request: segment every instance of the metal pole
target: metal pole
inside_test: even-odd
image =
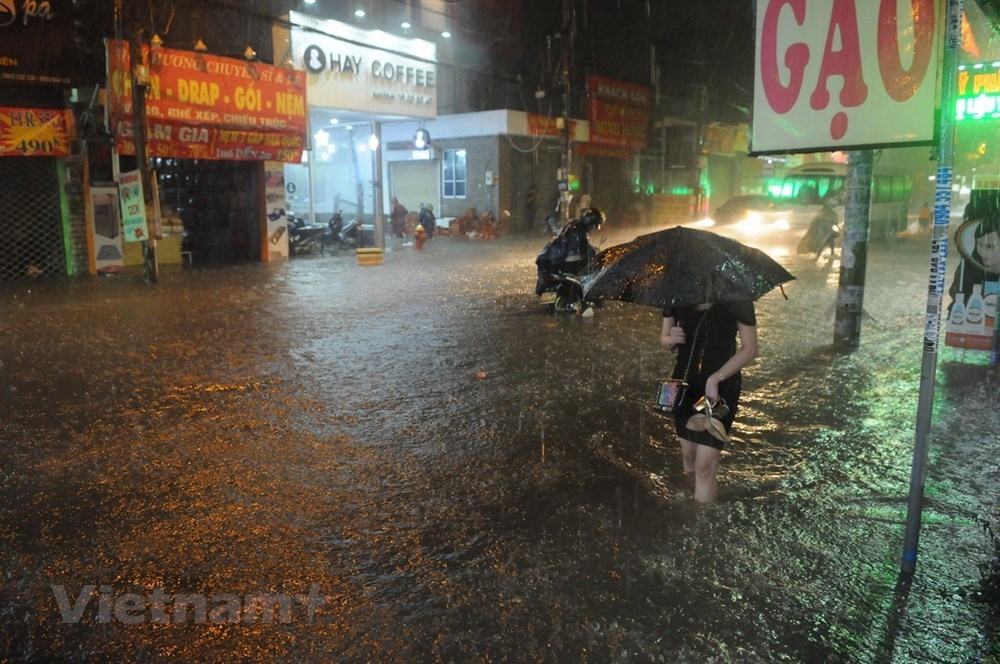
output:
[[[376,248],[385,249],[385,226],[383,192],[383,172],[381,121],[372,121],[372,131],[377,140],[377,147],[373,150],[374,164],[373,190],[374,202],[374,239]]]
[[[962,0],[948,0],[944,26],[945,33],[940,100],[939,141],[937,148],[938,169],[936,175],[936,184],[928,296],[926,307],[922,365],[904,544],[900,572],[908,576],[913,574],[916,564],[928,451],[928,440],[933,404],[941,312],[946,274],[946,263],[948,247],[947,231],[950,218],[955,126],[954,114],[958,59],[961,37]]]

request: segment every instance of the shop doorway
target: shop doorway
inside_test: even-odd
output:
[[[388,197],[396,196],[400,202],[411,211],[417,211],[421,203],[433,204],[436,215],[441,215],[440,203],[440,189],[439,166],[437,161],[401,161],[390,163],[390,184]]]
[[[0,281],[34,277],[66,274],[65,248],[63,239],[60,188],[56,159],[45,157],[1,157],[0,162],[0,238],[4,239],[0,247]]]
[[[160,191],[161,216],[180,218],[184,229],[183,250],[190,251],[194,265],[254,261],[259,261],[261,256],[261,227],[263,215],[260,191],[263,165],[258,162],[248,162],[163,159],[155,164]]]

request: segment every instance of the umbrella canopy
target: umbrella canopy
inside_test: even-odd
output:
[[[776,287],[796,278],[763,252],[732,239],[707,231],[682,227],[675,227],[640,236],[629,242],[607,248],[596,256],[592,269],[581,278],[587,300],[618,300],[662,308],[726,301],[756,300]]]

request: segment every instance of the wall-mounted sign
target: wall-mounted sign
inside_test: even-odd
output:
[[[846,0],[839,2],[800,0],[756,0],[755,74],[751,152],[770,153],[846,150],[858,147],[929,143],[934,140],[934,119],[944,0]],[[892,121],[871,121],[886,118]]]
[[[78,58],[74,52],[73,29],[73,0],[0,0],[0,82],[59,85],[69,84],[75,72],[74,67]]]
[[[437,64],[436,45],[424,40],[403,38],[386,32],[364,30],[338,21],[317,19],[297,12],[290,12],[291,29],[275,28],[275,54],[288,51],[297,68],[307,73],[309,104],[320,107],[360,111],[371,114],[389,114],[431,119],[437,116]]]
[[[0,107],[0,156],[68,156],[71,152],[70,140],[75,137],[75,125],[71,111],[66,110]]]
[[[647,146],[648,134],[650,95],[649,89],[597,76],[589,76],[587,80],[587,88],[589,100],[589,111],[590,143],[634,149],[639,149]]]
[[[255,62],[163,48],[151,50],[144,48],[144,56],[149,63],[150,82],[146,102],[148,154],[152,157],[245,160],[269,160],[298,163],[306,140],[307,122],[304,73]],[[129,50],[126,41],[108,41],[110,117],[118,151],[125,154],[135,154]]]
[[[119,205],[122,217],[124,232],[125,242],[136,242],[147,241],[149,237],[145,204],[140,170],[121,173],[119,180]]]
[[[962,120],[996,118],[1000,117],[1000,63],[995,62],[959,66],[957,82],[956,107],[956,120]]]
[[[549,116],[530,113],[526,115],[527,130],[530,135],[535,136],[549,136],[556,137],[561,136],[561,132],[560,125],[563,118],[556,118]],[[578,139],[579,124],[574,120],[570,120],[569,125],[570,136],[573,141]]]
[[[963,222],[955,232],[955,244],[960,256],[949,291],[952,299],[949,306],[945,341],[946,345],[977,350],[997,350],[995,345],[1000,339],[1000,321],[997,317],[997,307],[1000,296],[1000,177],[977,176],[963,218]]]

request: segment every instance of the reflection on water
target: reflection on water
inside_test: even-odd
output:
[[[836,263],[794,255],[782,259],[798,279],[758,303],[762,357],[746,371],[746,395],[720,472],[721,502],[694,510],[669,428],[648,409],[656,382],[670,371],[673,357],[658,348],[658,311],[610,302],[592,318],[544,315],[535,303],[533,261],[544,237],[472,242],[440,238],[420,253],[394,247],[381,267],[358,267],[346,253],[277,264],[168,272],[157,287],[117,278],[5,285],[0,364],[6,383],[2,425],[2,651],[6,658],[193,660],[237,653],[238,658],[328,661],[974,661],[982,646],[981,608],[966,598],[987,547],[972,519],[991,509],[996,490],[995,431],[955,411],[996,398],[981,379],[988,371],[945,353],[917,576],[907,589],[897,587],[919,375],[928,252],[911,244],[870,252],[862,349],[848,356],[832,352],[832,323],[825,318],[836,293]],[[124,593],[247,597],[257,592],[304,596],[316,585],[324,598],[311,621],[299,603],[288,621],[153,621],[149,606],[130,624],[89,604],[80,624],[64,624],[51,585],[64,583],[73,600],[85,584],[101,585],[109,603]]]

